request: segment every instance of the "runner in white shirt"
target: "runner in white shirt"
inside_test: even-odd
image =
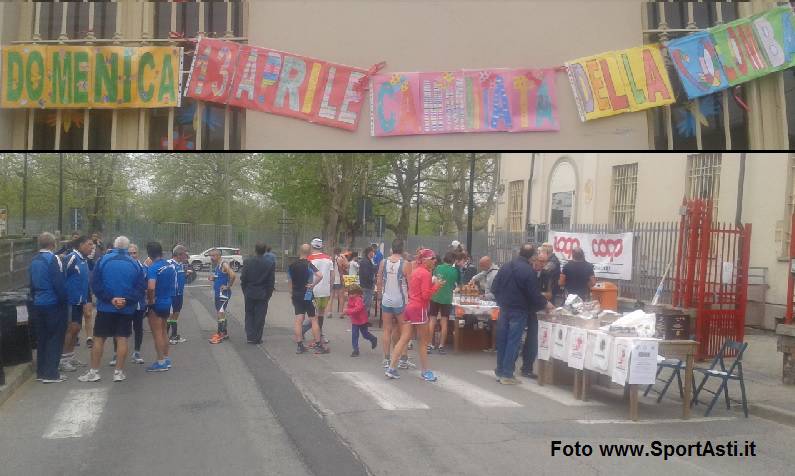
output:
[[[324,316],[330,303],[331,289],[334,269],[334,264],[331,258],[323,252],[323,241],[319,238],[315,238],[310,242],[313,252],[309,255],[308,260],[322,273],[322,280],[313,288],[314,302],[317,314],[317,318],[321,333],[321,340],[325,343],[329,342],[322,333]],[[304,333],[308,330],[305,322]],[[329,352],[326,347],[324,354]]]

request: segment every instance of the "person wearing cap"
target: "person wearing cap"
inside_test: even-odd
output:
[[[400,378],[397,369],[398,360],[406,350],[415,327],[420,341],[418,351],[420,356],[421,374],[422,379],[432,383],[438,379],[429,368],[427,349],[430,331],[429,324],[428,308],[432,296],[447,283],[442,279],[434,279],[431,274],[435,261],[435,253],[429,249],[421,249],[417,256],[417,261],[420,265],[410,275],[408,289],[409,296],[404,315],[404,319],[401,323],[401,332],[400,339],[393,350],[391,356],[390,364],[384,373],[388,378],[395,379]]]
[[[333,279],[333,274],[336,272],[334,268],[334,263],[331,258],[323,252],[324,246],[323,240],[319,238],[314,238],[310,243],[312,251],[308,258],[309,262],[321,273],[322,277],[321,281],[313,287],[314,304],[317,315],[317,321],[320,331],[320,340],[312,343],[309,347],[314,348],[316,354],[325,354],[329,352],[328,347],[324,345],[327,341],[322,333],[324,317],[329,309],[331,303],[330,299]],[[304,323],[303,331],[304,335],[311,327],[311,323]]]

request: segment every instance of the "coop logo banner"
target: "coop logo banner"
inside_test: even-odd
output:
[[[581,248],[584,252],[586,261],[593,264],[595,275],[602,278],[628,280],[632,280],[632,257],[633,233],[608,234],[572,233],[549,231],[549,240],[553,247],[553,251],[560,260],[565,261],[570,260],[574,249]]]
[[[555,90],[555,69],[490,69],[486,70],[465,70],[450,72],[413,72],[376,75],[371,78],[371,136],[416,135],[473,132],[501,132],[556,131],[560,128]]]
[[[187,97],[297,118],[306,121],[353,131],[357,128],[362,104],[362,89],[359,84],[366,74],[366,70],[269,49],[245,45],[239,45],[232,42],[214,39],[203,38],[198,43],[186,90]]]
[[[566,67],[581,121],[585,121],[628,112],[634,112],[675,103],[675,98],[667,71],[665,67],[659,44],[650,44],[634,48],[604,53],[567,62]]]
[[[139,108],[180,107],[182,47],[143,47],[39,45],[11,45],[2,48],[2,76],[0,84],[0,108]]]
[[[795,18],[790,7],[782,6],[748,18],[740,19],[668,42],[668,51],[685,91],[689,98],[701,97],[768,74],[795,66]]]

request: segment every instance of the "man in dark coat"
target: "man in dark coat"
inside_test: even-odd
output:
[[[273,293],[275,281],[275,263],[266,256],[267,246],[258,242],[255,246],[255,256],[246,258],[244,262],[240,281],[245,303],[245,330],[248,344],[262,344],[262,338],[269,301]]]

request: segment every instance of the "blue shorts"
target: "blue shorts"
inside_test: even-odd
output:
[[[69,305],[67,311],[69,315],[69,321],[74,322],[81,326],[82,326],[83,316],[83,310],[84,304],[79,304],[77,305]]]
[[[171,308],[172,312],[176,313],[180,312],[183,306],[183,295],[174,295],[176,296],[172,296],[172,301]]]
[[[217,312],[225,312],[228,305],[228,303],[231,298],[231,292],[229,292],[225,295],[216,295],[215,300],[215,308]]]
[[[132,322],[133,316],[124,314],[107,312],[98,312],[96,318],[94,326],[94,336],[107,338],[116,337],[129,337],[132,330]]]
[[[166,308],[161,308],[153,306],[155,305],[147,306],[147,315],[150,312],[154,313],[154,315],[162,319],[168,319],[170,315],[170,307]]]
[[[395,307],[386,306],[382,305],[381,308],[382,309],[382,313],[390,313],[396,316],[403,313],[405,308],[405,306]]]

